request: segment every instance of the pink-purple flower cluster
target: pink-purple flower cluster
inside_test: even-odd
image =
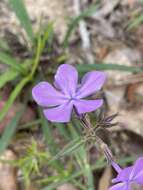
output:
[[[97,109],[104,103],[102,99],[91,100],[85,98],[95,93],[101,89],[105,81],[106,77],[104,72],[97,71],[93,71],[89,72],[83,76],[81,82],[78,81],[78,73],[76,69],[72,66],[67,64],[62,64],[58,69],[55,78],[54,86],[47,82],[41,82],[34,87],[32,91],[32,95],[37,104],[44,108],[44,114],[47,119],[54,122],[69,122],[71,118],[72,111],[74,110],[79,115],[89,112],[95,111]],[[113,161],[111,164],[118,174],[117,173],[117,177],[112,180],[113,186],[108,189],[111,190],[131,190],[132,183],[133,184],[143,185],[143,157],[140,157],[132,166],[121,169],[119,165]]]

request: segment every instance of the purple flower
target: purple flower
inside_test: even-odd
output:
[[[113,183],[117,183],[108,189],[111,190],[131,190],[131,186],[134,184],[143,185],[143,157],[140,158],[136,160],[138,161],[135,162],[133,166],[127,167],[125,169],[121,169],[115,162],[112,162],[112,165],[118,174],[117,177],[112,180]]]
[[[47,119],[54,122],[69,122],[71,117],[71,114],[74,107],[79,115],[85,113],[94,111],[95,110],[100,107],[103,103],[103,99],[93,100],[88,100],[82,99],[100,90],[106,78],[104,73],[103,72],[95,71],[88,72],[88,73],[84,75],[80,84],[78,84],[78,73],[76,69],[72,66],[67,64],[64,64],[60,65],[55,76],[54,88],[50,83],[46,82],[41,82],[34,87],[32,91],[32,95],[37,104],[43,107],[44,107],[44,114]]]

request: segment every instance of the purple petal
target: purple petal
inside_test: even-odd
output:
[[[69,122],[71,117],[71,114],[73,106],[72,102],[67,103],[69,102],[66,103],[60,106],[54,108],[46,109],[44,110],[44,114],[46,118],[50,121],[55,122]]]
[[[139,172],[137,176],[136,174],[136,177],[134,179],[136,183],[143,185],[143,169],[140,173]],[[143,166],[143,165],[142,164],[142,166]]]
[[[103,100],[102,99],[96,100],[85,100],[79,99],[81,100],[75,100],[74,102],[74,106],[75,106],[78,113],[81,114],[94,111],[100,107],[102,106],[103,102]]]
[[[78,90],[77,94],[77,98],[83,98],[88,96],[91,95],[99,90],[100,90],[104,83],[106,78],[106,76],[104,72],[94,71],[90,72],[89,72],[86,74],[84,76],[81,83],[81,87]]]
[[[56,90],[52,85],[47,82],[41,82],[35,86],[32,90],[32,94],[33,98],[37,103],[39,105],[44,107],[51,106],[61,105],[62,104],[66,101],[67,101],[64,95]]]
[[[128,168],[122,169],[122,170],[117,176],[117,177],[112,180],[113,183],[122,182],[130,180],[129,179],[130,174],[133,168],[132,166],[130,167],[126,167]]]
[[[115,185],[114,185],[107,190],[130,190],[130,189],[127,183],[119,183]]]
[[[55,85],[66,94],[70,96],[74,96],[76,91],[78,80],[78,73],[76,69],[72,66],[68,64],[63,64],[60,66],[59,67],[55,76]]]
[[[138,159],[137,160],[134,165],[133,168],[132,172],[131,173],[129,179],[131,180],[135,178],[139,173],[143,171],[143,157]]]

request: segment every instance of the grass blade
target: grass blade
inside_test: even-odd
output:
[[[33,35],[32,25],[28,14],[24,4],[23,0],[9,0],[11,6],[16,15],[19,20],[21,24],[25,30],[27,34],[27,35],[32,43],[33,43],[34,39],[34,33]]]
[[[15,79],[21,74],[16,70],[12,68],[7,69],[4,73],[3,72],[0,76],[0,88],[2,88],[6,83]],[[29,68],[31,64],[31,61],[28,60],[22,63],[22,64],[25,70],[27,71]]]
[[[130,30],[135,27],[136,27],[142,23],[143,21],[143,15],[140,15],[133,20],[134,21],[129,22],[128,29],[129,30]]]
[[[45,141],[48,145],[50,151],[53,155],[56,154],[57,150],[58,150],[52,135],[52,130],[51,130],[48,122],[44,117],[40,108],[39,107],[39,111],[41,122],[42,127],[44,138],[45,136]]]
[[[13,80],[18,76],[18,72],[12,69],[8,69],[6,72],[0,75],[0,88],[1,88],[8,82]]]
[[[8,125],[8,127],[7,125],[2,136],[0,140],[0,154],[6,149],[10,142],[12,137],[13,136],[19,121],[23,112],[23,108],[22,111],[18,112],[17,113],[15,116]]]
[[[32,77],[27,76],[29,77],[26,77],[23,79],[21,81],[15,88],[11,94],[9,98],[3,108],[1,112],[0,113],[0,121],[4,118],[7,113],[7,112],[12,105],[15,100],[17,96],[21,91],[23,87],[28,83],[31,78]]]
[[[87,152],[84,144],[80,144],[82,145],[77,150],[75,153],[75,157],[77,161],[78,165],[79,163],[80,168],[84,170],[85,171],[83,175],[84,175],[87,180],[86,187],[86,189],[90,190],[94,190],[94,187],[93,176],[90,164],[88,161],[88,152]],[[78,138],[80,136],[76,129],[77,128],[81,126],[77,126],[80,124],[78,123],[76,123],[76,128],[73,122],[72,125],[69,125],[69,128],[73,139]]]
[[[85,144],[85,140],[81,139],[82,138],[77,138],[73,140],[66,145],[65,146],[62,150],[57,153],[52,159],[53,160],[50,160],[48,164],[50,164],[54,161],[62,157],[70,154],[77,150],[84,142]]]
[[[79,72],[82,73],[94,70],[114,70],[128,72],[137,72],[135,73],[143,72],[143,69],[138,67],[134,67],[122,65],[112,64],[108,64],[101,63],[97,64],[91,64],[93,65],[86,64],[78,65],[76,66]]]
[[[54,138],[52,134],[52,130],[51,130],[48,122],[44,117],[42,113],[41,109],[39,109],[39,112],[42,126],[43,134],[45,138],[45,142],[47,143],[49,151],[52,156],[56,154],[59,150],[56,143],[55,142]],[[58,171],[61,173],[64,169],[62,165],[59,160],[54,160],[56,161],[52,162],[52,164],[56,169]]]
[[[25,70],[26,71],[24,67],[15,60],[14,58],[7,54],[2,52],[0,52],[0,61],[5,64],[10,66],[14,69],[23,74],[25,74]]]
[[[68,141],[71,140],[70,134],[68,132],[66,125],[62,123],[54,123],[54,127],[55,125],[58,130],[61,136],[62,135],[65,139],[66,140]]]

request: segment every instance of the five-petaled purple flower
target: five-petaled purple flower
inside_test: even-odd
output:
[[[91,71],[84,75],[80,84],[78,84],[78,73],[76,69],[72,66],[68,64],[64,64],[60,65],[55,76],[54,88],[50,83],[46,82],[41,82],[35,86],[32,90],[32,95],[37,104],[43,107],[44,107],[44,114],[47,119],[54,122],[69,122],[71,117],[71,114],[74,107],[79,115],[85,113],[94,111],[95,110],[100,107],[103,103],[103,99],[91,100],[86,100],[82,98],[84,98],[90,95],[91,95],[101,89],[101,87],[102,87],[106,77],[104,72],[96,71]]]
[[[115,169],[118,174],[117,177],[112,180],[113,183],[117,183],[108,189],[111,190],[131,190],[131,186],[134,184],[143,185],[143,157],[142,157],[138,159],[137,160],[134,164],[133,166],[127,167],[125,169],[121,169],[119,165],[114,162],[112,162],[112,165],[114,169]]]

